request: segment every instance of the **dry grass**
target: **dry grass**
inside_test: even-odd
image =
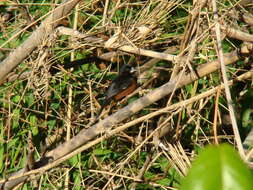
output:
[[[32,134],[32,141],[35,148],[34,159],[39,159],[63,142],[67,141],[81,130],[87,128],[100,108],[104,92],[122,64],[131,64],[138,68],[140,87],[134,94],[111,107],[111,111],[115,112],[123,107],[166,83],[175,81],[175,87],[171,93],[109,129],[104,129],[100,135],[42,168],[31,171],[25,175],[37,174],[36,183],[25,183],[23,189],[37,186],[43,189],[49,188],[72,189],[175,189],[179,187],[181,178],[186,175],[189,168],[199,149],[208,144],[228,142],[240,150],[241,156],[245,157],[242,142],[250,129],[252,118],[251,110],[252,72],[246,72],[251,69],[252,59],[252,23],[247,18],[252,16],[253,5],[235,1],[217,2],[218,15],[214,16],[212,4],[199,0],[193,5],[188,1],[118,1],[81,1],[74,14],[61,21],[62,26],[49,35],[7,78],[0,87],[0,127],[0,153],[0,177],[4,178],[8,174],[25,167],[26,163],[29,130]],[[56,5],[47,1],[39,4],[29,1],[20,1],[16,7],[8,2],[0,7],[2,11],[0,19],[0,61],[4,58],[33,32],[40,21]],[[225,53],[225,64],[230,64],[227,68],[228,83],[223,84],[225,72],[221,73],[217,67],[214,72],[209,64],[221,59]],[[86,59],[82,64],[69,70],[68,62],[78,59]],[[232,100],[229,107],[225,97],[230,89]],[[231,120],[238,123],[238,127],[231,128]],[[234,109],[235,115],[229,115],[228,107]],[[51,73],[56,66],[60,72]],[[236,56],[226,57],[226,52]],[[24,27],[32,23],[34,24],[28,29]],[[214,29],[216,23],[221,30]],[[105,57],[108,52],[114,56]],[[217,41],[217,32],[221,34]],[[241,134],[234,133],[239,129]],[[94,61],[93,57],[100,57]],[[225,84],[226,94],[223,90]],[[103,117],[107,117],[106,112]]]

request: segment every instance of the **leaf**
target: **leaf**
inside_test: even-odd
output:
[[[167,159],[164,157],[160,159],[159,162],[159,166],[160,166],[162,171],[165,172],[167,171],[169,163],[168,159]]]
[[[241,104],[242,106],[242,112],[241,116],[242,122],[242,126],[245,128],[251,128],[252,124],[252,112],[253,104],[252,100],[253,96],[253,88],[251,88],[247,90],[247,92],[243,95]]]
[[[95,149],[93,152],[94,154],[98,156],[105,155],[112,153],[112,151],[107,149]]]
[[[73,156],[73,157],[69,159],[69,161],[71,165],[72,166],[76,166],[78,163],[80,159],[79,156],[81,155],[75,155],[77,156]]]
[[[13,97],[12,100],[14,103],[18,103],[20,100],[21,96],[19,95],[17,95]]]
[[[33,94],[29,94],[25,96],[25,101],[28,105],[29,107],[33,105],[34,103],[34,98]]]
[[[172,180],[167,178],[163,178],[163,179],[157,181],[157,183],[162,185],[165,186],[170,186]]]
[[[234,151],[232,147],[226,144],[219,146],[210,146],[202,151],[197,159],[193,164],[191,169],[187,177],[182,182],[181,190],[234,190],[252,190],[253,184],[253,178],[252,174],[240,158],[238,154]]]
[[[74,175],[74,188],[72,188],[76,190],[83,189],[81,185],[81,180],[80,175],[76,175],[78,174]]]
[[[0,144],[0,172],[2,172],[4,164],[4,156],[5,156],[4,152],[4,148],[3,144]]]
[[[36,136],[39,132],[39,131],[37,123],[37,119],[35,115],[31,115],[29,118],[31,127],[31,129],[33,136]]]
[[[147,179],[151,179],[155,177],[155,174],[151,172],[147,171],[146,173],[145,171],[144,178]]]
[[[13,110],[12,125],[13,130],[14,129],[19,127],[19,122],[20,114],[20,110],[19,109],[15,109]]]

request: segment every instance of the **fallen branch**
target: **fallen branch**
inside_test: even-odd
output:
[[[104,48],[112,49],[116,49],[121,51],[144,56],[155,58],[162,60],[172,61],[172,62],[176,61],[177,57],[178,56],[166,53],[153,51],[140,48],[134,47],[130,45],[121,45],[115,42],[110,42],[117,39],[116,35],[112,37],[107,41],[106,42],[100,38],[96,37],[93,37],[82,33],[76,30],[74,30],[70,28],[62,27],[58,27],[57,31],[61,34],[67,35],[85,40],[85,42],[92,43],[103,44],[104,42]]]
[[[66,155],[72,155],[77,151],[79,147],[86,143],[98,135],[102,134],[108,130],[113,126],[128,118],[132,115],[141,110],[145,107],[155,102],[169,94],[176,88],[177,89],[194,81],[198,79],[217,70],[220,66],[219,61],[213,61],[199,67],[196,71],[197,75],[192,74],[190,73],[182,76],[181,78],[177,77],[172,81],[165,84],[125,107],[116,112],[110,116],[91,127],[90,128],[81,130],[80,132],[69,141],[64,143],[53,150],[49,152],[39,161],[35,163],[36,168],[41,167],[49,169],[52,168],[52,163],[48,164],[50,160],[55,164],[66,160],[62,158]],[[23,177],[19,178],[17,176],[13,176],[6,180],[0,182],[0,189],[9,189],[15,186],[23,181],[27,179],[27,177]],[[239,60],[240,56],[237,51],[232,51],[234,52],[229,53],[224,56],[224,61],[226,65],[233,63]],[[252,51],[252,46],[248,46],[240,48],[245,52]],[[24,170],[20,170],[17,174],[16,172],[15,175],[20,175],[20,173],[24,173]],[[40,168],[35,171],[37,171],[44,171]],[[29,171],[28,174],[33,173],[34,171]],[[178,81],[177,87],[176,85],[176,81]],[[241,52],[240,54],[245,53]]]
[[[234,28],[223,26],[221,26],[222,30],[224,30],[224,32],[228,37],[244,41],[245,42],[253,42],[253,35],[250,34],[239,30],[234,29]]]
[[[197,95],[196,96],[178,103],[172,105],[156,111],[136,119],[125,124],[119,127],[112,130],[108,131],[109,133],[90,142],[82,146],[70,153],[54,161],[47,165],[37,169],[21,174],[21,172],[20,172],[16,175],[8,178],[8,182],[7,180],[1,180],[0,183],[0,187],[1,189],[1,184],[6,183],[6,184],[14,180],[18,180],[22,182],[20,179],[26,179],[29,175],[41,173],[46,171],[52,168],[57,166],[63,162],[80,153],[83,151],[88,149],[104,140],[105,140],[118,133],[128,128],[146,120],[151,118],[173,110],[185,107],[188,105],[214,94],[219,89],[224,89],[224,85],[222,84],[201,94]],[[252,77],[253,75],[253,71],[251,70],[237,77],[234,81],[239,81],[247,79]],[[233,81],[232,80],[228,82],[229,86],[233,84]]]
[[[172,81],[167,83],[160,87],[152,91],[148,94],[125,107],[103,120],[91,127],[90,128],[81,130],[79,134],[71,139],[68,143],[65,143],[59,146],[55,149],[47,153],[45,157],[50,157],[54,160],[59,158],[68,153],[72,151],[76,148],[87,142],[96,136],[105,132],[109,128],[124,120],[145,107],[155,102],[169,94],[176,88],[177,89],[194,81],[200,78],[197,77],[202,77],[215,71],[220,68],[219,61],[215,61],[208,63],[201,66],[196,70],[197,75],[192,74],[190,73],[183,76],[179,79],[179,76]],[[235,62],[239,60],[240,56],[237,51],[229,53],[224,56],[224,63],[227,65]],[[179,81],[178,85],[176,87],[176,81]]]
[[[3,60],[0,64],[0,80],[1,82],[8,73],[9,73],[31,53],[34,49],[40,45],[47,36],[51,34],[54,29],[59,23],[73,8],[80,0],[65,0],[61,5],[52,11],[51,15],[48,16],[26,41],[9,54],[8,57]]]

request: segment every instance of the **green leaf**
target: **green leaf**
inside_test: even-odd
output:
[[[59,109],[60,105],[60,103],[51,103],[51,105],[50,105],[52,109],[56,109],[55,110]]]
[[[76,166],[78,163],[80,159],[78,157],[80,156],[78,155],[74,156],[73,157],[69,159],[69,161],[71,165],[72,166]]]
[[[51,131],[56,125],[56,120],[48,120],[47,123],[48,128],[49,126],[49,131]]]
[[[19,95],[17,95],[12,98],[12,99],[14,103],[18,103],[20,100],[21,96]]]
[[[4,164],[4,155],[5,157],[4,151],[4,147],[1,143],[0,146],[0,174],[2,172]]]
[[[74,188],[72,188],[76,190],[83,189],[81,185],[81,180],[80,175],[74,174]]]
[[[193,89],[193,85],[191,84],[185,86],[187,92],[190,93],[191,93],[192,89]]]
[[[92,152],[96,155],[99,156],[108,154],[112,153],[112,151],[107,149],[96,149]]]
[[[238,154],[234,150],[231,146],[225,144],[220,146],[210,146],[202,151],[197,159],[193,164],[188,176],[184,179],[182,183],[181,190],[243,190],[252,190],[253,184],[253,175],[240,158]]]
[[[13,112],[12,125],[13,129],[20,127],[19,126],[20,111],[19,109],[14,109]]]
[[[242,106],[242,112],[241,116],[242,122],[242,126],[245,128],[251,128],[252,124],[252,112],[253,104],[252,100],[253,96],[253,88],[249,88],[251,89],[248,89],[246,93],[243,95],[241,104]]]
[[[165,172],[167,171],[169,164],[169,162],[167,158],[163,157],[162,156],[159,160],[158,158],[157,169],[158,167],[161,168],[162,171]]]
[[[157,183],[160,184],[164,186],[170,186],[171,182],[171,179],[165,178],[164,179],[158,180]]]
[[[32,106],[34,103],[34,98],[33,94],[29,94],[25,96],[25,102],[29,105],[27,106]]]
[[[31,129],[33,136],[36,136],[39,132],[39,131],[37,123],[37,119],[35,115],[32,115],[29,117],[30,121]]]
[[[20,154],[19,154],[22,150],[23,145],[19,139],[18,138],[16,142],[19,143],[17,144],[19,145],[15,144],[15,146],[11,146],[10,149],[12,149],[11,152],[11,159],[12,157],[10,164],[11,162],[11,167],[17,166],[16,165],[17,162],[20,158]]]
[[[136,188],[136,190],[155,190],[155,187],[152,186],[148,184],[138,184]],[[130,188],[129,187],[129,189],[130,189]]]
[[[145,171],[144,178],[147,179],[151,179],[155,177],[155,176],[156,175],[151,172],[147,171],[146,173]]]
[[[245,128],[247,127],[251,127],[252,120],[251,119],[251,111],[252,113],[251,109],[245,109],[242,113],[242,127],[246,127]]]

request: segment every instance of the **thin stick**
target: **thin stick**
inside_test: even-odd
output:
[[[109,43],[109,39],[108,41],[104,43],[104,47],[107,48],[120,50],[126,52],[135,54],[140,55],[146,56],[148,57],[157,58],[161,60],[165,60],[175,62],[178,57],[178,56],[166,53],[153,51],[135,47],[128,45],[120,45],[115,42],[116,43]],[[79,31],[64,27],[58,27],[57,30],[62,34],[73,36],[75,36],[79,38],[85,38],[86,41],[93,42],[97,42],[102,43],[103,41],[101,38],[93,37],[87,35],[80,32]],[[117,36],[115,35],[116,36],[115,38],[117,39]]]
[[[108,9],[109,5],[109,0],[106,0],[104,9],[103,16],[102,26],[104,26],[106,22],[107,14]]]
[[[123,45],[125,46],[121,46],[116,49],[118,49],[122,51],[139,55],[141,55],[154,58],[158,58],[158,59],[170,61],[175,62],[175,61],[177,57],[176,55],[166,54],[167,53],[156,52],[151,50],[147,50],[139,48],[134,47],[127,45]],[[113,48],[112,46],[111,48]]]
[[[218,145],[219,144],[217,136],[217,121],[218,109],[219,99],[220,93],[220,89],[218,89],[216,95],[215,105],[214,116],[213,126],[214,138],[214,143]]]
[[[102,120],[90,128],[81,130],[77,135],[70,140],[70,141],[60,145],[56,148],[47,153],[43,159],[51,158],[56,161],[71,152],[77,150],[77,148],[81,146],[89,141],[99,134],[103,133],[107,130],[109,130],[112,126],[129,117],[138,111],[172,92],[174,90],[175,84],[172,82],[168,82],[162,86],[152,91],[143,97],[130,104],[114,113],[114,114],[103,120]],[[219,65],[217,61],[214,61],[203,65],[198,68],[196,72],[197,72],[200,78],[218,69]],[[0,187],[10,188],[24,181],[28,177],[23,177],[16,179],[14,177],[23,173],[24,169],[19,170],[19,171],[12,174],[14,179],[17,180],[12,180],[8,179],[8,182],[0,183]],[[186,74],[181,80],[179,86],[176,87],[179,88],[194,81],[198,79],[198,77],[196,78],[190,74]],[[226,56],[225,63],[229,64],[233,63],[239,59],[237,51],[230,52]],[[236,80],[245,79],[252,76],[252,71],[240,76]],[[241,47],[241,52],[245,52],[252,51],[252,47]],[[140,120],[137,119],[132,123],[136,124],[135,122]],[[42,168],[43,164],[37,166]]]
[[[218,54],[220,62],[221,70],[224,84],[225,88],[225,93],[227,101],[229,111],[233,129],[235,137],[236,144],[241,158],[245,160],[245,155],[242,144],[238,128],[235,116],[234,109],[232,104],[232,100],[230,91],[228,85],[228,79],[226,73],[226,68],[224,62],[224,57],[222,49],[221,40],[221,31],[217,11],[216,1],[214,0],[212,0],[212,3],[214,15],[214,19],[216,23],[215,25],[215,29],[217,40],[218,50]]]
[[[40,45],[43,41],[53,30],[60,22],[62,18],[67,15],[80,0],[65,0],[61,5],[52,11],[52,12],[32,34],[29,38],[13,51],[1,62],[0,63],[0,81],[11,71],[30,54],[34,49]]]
[[[0,180],[0,184],[22,177],[32,175],[30,174],[35,174],[42,173],[58,165],[74,156],[87,149],[99,143],[124,130],[141,122],[156,116],[182,107],[186,107],[187,105],[199,100],[207,97],[215,93],[219,89],[224,89],[224,85],[222,84],[218,86],[203,93],[191,98],[181,102],[177,103],[144,116],[129,122],[112,130],[105,135],[94,140],[78,148],[72,152],[56,160],[49,164],[38,169],[32,170],[28,172],[11,177],[5,180]],[[252,77],[253,73],[253,69],[241,75],[235,79],[235,81],[242,80]],[[233,84],[233,81],[229,81],[228,84],[231,85]]]
[[[71,120],[72,106],[73,88],[72,84],[69,84],[68,89],[68,99],[67,114],[66,127],[67,125],[66,141],[69,141],[71,137],[71,127],[72,125]],[[70,181],[69,173],[70,169],[68,168],[67,167],[66,172],[64,184],[64,190],[68,190],[69,188],[69,179]],[[77,28],[78,17],[78,13],[79,3],[78,3],[75,8],[74,18],[74,22],[73,29],[76,30]],[[71,60],[72,62],[75,58],[75,55],[73,50],[71,53]],[[71,41],[72,44],[75,39],[73,37]],[[71,68],[70,71],[73,71],[73,68]]]
[[[102,171],[91,169],[87,171],[97,173],[111,175],[111,176],[115,176],[123,178],[132,180],[138,182],[140,182],[144,181],[138,178],[139,177],[135,178],[123,175],[112,173],[113,172]]]

